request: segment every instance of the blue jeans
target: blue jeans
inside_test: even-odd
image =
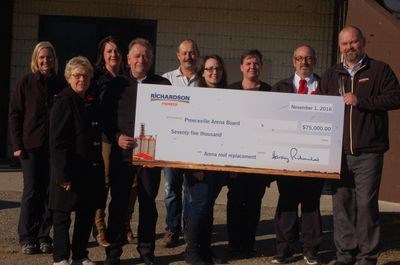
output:
[[[192,221],[196,222],[201,221],[204,216],[211,217],[212,219],[213,208],[215,201],[219,194],[222,188],[226,183],[223,173],[216,172],[210,171],[205,171],[204,175],[204,179],[198,181],[192,174],[192,172],[185,173],[185,188],[187,191],[185,195],[190,206],[190,211],[187,217],[186,221]]]
[[[166,230],[173,232],[181,232],[182,227],[181,223],[182,215],[182,207],[183,209],[183,222],[185,223],[189,214],[189,204],[187,201],[186,188],[183,197],[184,201],[182,204],[182,187],[184,184],[184,180],[183,173],[181,170],[173,168],[163,168],[163,170],[165,181],[165,194],[166,218]]]
[[[376,264],[379,253],[380,229],[378,200],[381,176],[383,165],[383,154],[367,153],[362,153],[359,155],[345,155],[344,158],[341,178],[334,187],[333,202],[334,239],[337,251],[337,260],[346,263],[351,263],[357,260],[359,265],[368,265]]]
[[[188,200],[190,204],[190,212],[187,221],[187,229],[186,244],[187,242],[186,254],[190,256],[194,252],[200,251],[199,255],[207,256],[211,254],[210,249],[211,245],[211,241],[213,221],[213,209],[215,201],[223,185],[225,184],[223,174],[219,174],[219,172],[204,171],[204,177],[201,181],[197,179],[191,174],[195,171],[191,172],[187,171],[185,174],[185,189],[187,190]]]

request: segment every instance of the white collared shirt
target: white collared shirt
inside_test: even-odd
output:
[[[343,65],[344,69],[346,69],[350,75],[351,76],[353,77],[356,73],[362,66],[362,63],[365,57],[365,54],[364,54],[360,61],[352,68],[350,68],[347,64],[345,60],[343,61]]]
[[[179,67],[178,69],[165,73],[162,76],[170,81],[172,85],[181,86],[185,86],[194,87],[198,86],[198,79],[197,74],[192,76],[190,79],[183,75]]]
[[[314,74],[311,74],[311,76],[305,78],[305,79],[307,82],[308,93],[306,94],[315,94],[318,85],[318,81]],[[295,74],[293,80],[293,84],[296,89],[296,93],[298,93],[299,87],[299,83],[302,78],[296,73]]]

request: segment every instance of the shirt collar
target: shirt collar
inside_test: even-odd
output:
[[[298,87],[299,83],[299,82],[301,79],[305,79],[307,81],[307,85],[308,85],[314,81],[315,77],[313,73],[308,77],[304,78],[301,78],[296,72],[293,79],[293,81],[296,87]]]
[[[129,71],[130,78],[133,80],[134,80],[139,83],[143,83],[143,82],[147,77],[147,75],[141,80],[136,79],[133,75],[131,71]]]
[[[296,94],[299,88],[299,82],[301,79],[305,79],[307,83],[308,90],[308,94],[315,94],[318,84],[318,80],[313,72],[309,77],[303,78],[301,78],[296,72],[294,75],[293,82],[292,80],[294,86],[296,90]]]
[[[366,55],[364,54],[360,60],[358,62],[353,68],[350,68],[347,64],[345,60],[343,62],[343,66],[346,71],[351,75],[353,76],[362,66],[363,60],[365,59]]]
[[[183,74],[180,68],[180,66],[177,70],[176,68],[176,77],[179,78],[184,78],[186,80],[187,84],[188,85],[194,82],[197,82],[198,78],[198,74],[196,73],[189,79],[185,76]]]

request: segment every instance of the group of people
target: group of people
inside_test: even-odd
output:
[[[23,254],[53,253],[54,265],[78,264],[89,265],[95,264],[88,257],[87,244],[92,230],[99,245],[105,247],[107,265],[119,264],[124,244],[135,242],[142,261],[147,265],[157,264],[154,252],[158,214],[155,201],[159,188],[161,174],[165,179],[166,233],[163,239],[165,247],[175,247],[182,233],[186,242],[185,259],[187,264],[203,265],[219,263],[211,248],[214,203],[222,187],[228,185],[227,218],[228,248],[231,255],[246,257],[254,255],[257,226],[260,220],[261,203],[267,187],[273,181],[277,181],[279,197],[274,220],[276,236],[276,254],[270,262],[277,264],[290,263],[300,244],[305,262],[310,265],[319,264],[318,253],[322,238],[320,203],[323,179],[263,175],[257,174],[133,166],[132,161],[132,150],[135,145],[134,132],[137,83],[232,89],[255,91],[342,96],[345,106],[341,179],[333,182],[333,203],[334,241],[337,251],[336,265],[377,264],[380,237],[378,199],[384,152],[389,149],[388,130],[388,111],[400,108],[400,85],[389,65],[368,57],[365,51],[365,39],[360,29],[354,26],[347,26],[339,33],[338,42],[343,61],[327,70],[321,78],[313,72],[317,59],[315,50],[309,44],[295,48],[292,60],[294,68],[294,74],[272,86],[260,80],[263,61],[262,54],[256,49],[245,51],[240,58],[241,80],[228,86],[224,60],[218,55],[203,56],[201,64],[199,48],[193,40],[186,39],[179,43],[176,53],[180,65],[177,69],[160,76],[150,72],[154,62],[154,51],[151,43],[142,37],[130,41],[125,67],[118,41],[110,36],[100,42],[95,67],[83,56],[73,57],[66,65],[63,78],[57,75],[58,64],[55,49],[49,42],[38,42],[32,54],[31,73],[24,76],[17,83],[10,101],[9,122],[14,155],[21,160],[24,183],[18,232]],[[129,225],[136,200],[139,205],[139,219],[136,238]],[[69,237],[72,211],[75,215],[72,242]],[[110,195],[107,223],[104,219],[108,191]],[[49,235],[53,226],[53,240]],[[338,88],[338,79],[344,86]]]

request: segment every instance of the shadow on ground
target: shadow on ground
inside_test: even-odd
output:
[[[19,208],[20,206],[20,202],[10,201],[8,201],[0,200],[0,210],[5,209],[15,208]]]

